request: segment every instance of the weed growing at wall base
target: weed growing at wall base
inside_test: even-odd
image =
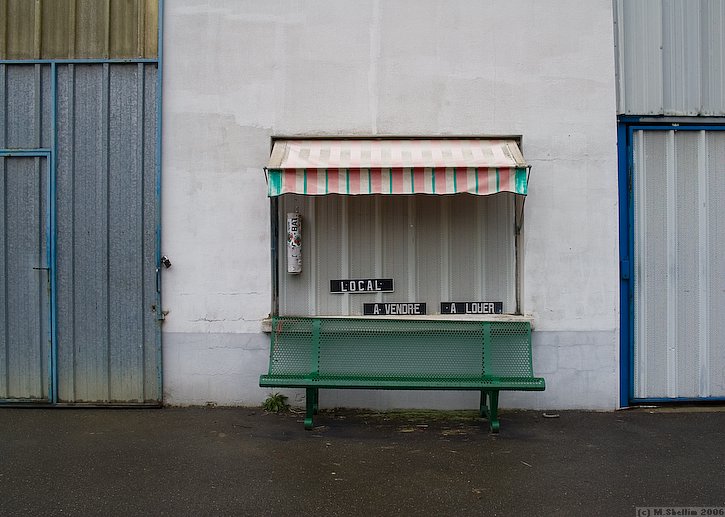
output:
[[[277,413],[284,412],[288,411],[290,406],[287,402],[288,397],[279,393],[274,393],[269,395],[262,405],[263,409],[268,412]]]

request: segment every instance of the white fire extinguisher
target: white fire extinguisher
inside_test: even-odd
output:
[[[287,213],[287,272],[290,274],[300,274],[302,271],[302,259],[301,222],[302,218],[298,212]]]

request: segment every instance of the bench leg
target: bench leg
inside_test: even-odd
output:
[[[310,430],[314,427],[313,421],[313,417],[317,410],[317,402],[318,388],[306,388],[306,415],[304,421],[304,425],[305,429]]]
[[[319,398],[319,389],[315,388],[314,388],[313,407],[313,412],[316,416],[318,414]]]
[[[487,418],[489,422],[490,431],[493,433],[498,433],[500,428],[500,422],[498,418],[498,406],[499,390],[492,390],[490,391],[481,391],[481,399],[480,408],[481,416]]]

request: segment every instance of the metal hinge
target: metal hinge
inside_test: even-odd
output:
[[[161,307],[160,300],[161,302],[161,268],[157,267],[155,270],[156,278],[156,304],[152,305],[152,309],[156,315],[156,321],[163,321],[165,318],[165,314]]]

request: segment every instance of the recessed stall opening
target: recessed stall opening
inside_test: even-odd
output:
[[[268,169],[269,194],[272,201],[273,316],[359,317],[520,314],[519,244],[529,169],[523,159],[516,139],[468,139],[412,140],[390,139],[384,140],[276,140]]]

